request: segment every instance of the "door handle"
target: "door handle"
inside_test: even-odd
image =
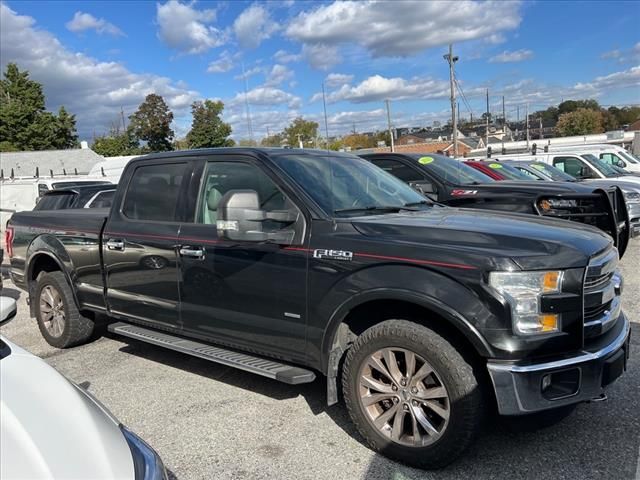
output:
[[[110,250],[116,250],[120,251],[124,250],[124,241],[119,239],[109,239],[106,243],[107,249]]]
[[[205,258],[205,252],[204,248],[200,247],[192,247],[184,246],[179,248],[179,252],[181,256],[193,258],[201,260]]]

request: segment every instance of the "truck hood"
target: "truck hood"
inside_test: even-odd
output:
[[[0,336],[0,340],[10,347],[11,353],[0,360],[0,389],[2,393],[0,407],[0,441],[3,453],[0,457],[0,470],[5,478],[47,479],[58,478],[134,479],[134,467],[131,451],[115,419],[92,399],[45,362]]]
[[[485,184],[465,186],[468,189],[476,189],[484,191],[501,192],[525,191],[527,192],[543,194],[592,193],[594,189],[603,187],[599,186],[590,186],[577,182],[550,182],[528,181],[516,181],[504,180]]]
[[[360,233],[387,244],[400,241],[405,246],[446,249],[475,257],[476,263],[493,259],[508,257],[523,269],[544,269],[552,266],[565,268],[585,267],[590,257],[610,247],[613,242],[608,235],[593,227],[563,220],[538,217],[530,215],[483,211],[479,210],[435,206],[423,211],[352,218],[353,227]]]

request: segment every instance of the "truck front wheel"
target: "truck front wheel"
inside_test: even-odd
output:
[[[58,271],[42,273],[38,275],[35,298],[31,300],[36,302],[35,307],[36,317],[40,331],[45,340],[51,345],[58,348],[66,348],[86,342],[91,337],[94,327],[94,322],[81,314],[77,307],[70,287],[63,273]]]
[[[386,456],[410,465],[422,468],[440,468],[452,462],[469,446],[480,427],[484,409],[484,400],[472,367],[447,340],[430,329],[407,320],[388,320],[366,330],[354,343],[347,354],[342,377],[345,402],[350,415],[358,430],[372,448]]]

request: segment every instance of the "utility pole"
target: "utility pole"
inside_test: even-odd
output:
[[[517,107],[517,113],[516,130],[516,141],[520,140],[519,139],[519,131],[518,133],[519,125],[519,104]]]
[[[122,105],[121,107],[121,118],[122,122],[123,134],[126,130],[126,127],[124,113]]]
[[[392,154],[394,151],[394,138],[392,130],[391,118],[390,109],[390,102],[387,98],[385,101],[387,113],[388,129],[390,137],[390,141],[391,145],[390,145]]]
[[[298,139],[299,144],[299,148],[302,149],[304,148],[303,142],[301,136],[302,138],[302,134],[296,134],[296,135]]]
[[[453,44],[449,44],[449,53],[442,57],[449,63],[450,81],[450,94],[452,117],[452,129],[453,153],[454,157],[458,157],[457,132],[457,122],[456,101],[454,81],[454,65],[458,58],[453,56]]]
[[[490,115],[489,110],[489,92],[487,88],[486,93],[486,124],[485,141],[485,145],[488,151],[489,143],[489,119]]]
[[[242,74],[244,78],[244,95],[246,111],[246,118],[249,136],[252,143],[253,143],[253,134],[250,109],[248,98],[248,78],[245,73],[244,61],[242,64]]]
[[[503,125],[502,131],[503,129],[502,142],[502,149],[504,152],[504,144],[506,133],[506,121],[505,102],[505,98],[503,94],[502,99],[502,109],[503,117],[502,121]]]
[[[324,80],[322,83],[323,104],[324,112],[325,134],[325,144],[327,151],[329,148],[329,141],[328,124],[327,115],[326,104],[325,95]]]
[[[543,139],[543,123],[541,115],[539,118],[539,129],[540,127],[539,134],[539,138],[542,139]]]
[[[529,129],[529,106],[527,102],[526,107],[526,137],[527,151],[529,151],[530,134]]]

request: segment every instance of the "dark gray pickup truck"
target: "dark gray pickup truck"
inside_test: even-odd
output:
[[[97,315],[108,315],[112,332],[293,384],[313,382],[319,374],[326,378],[328,404],[343,398],[354,423],[370,446],[387,456],[422,468],[440,467],[456,459],[470,443],[489,410],[542,423],[556,421],[569,413],[575,404],[602,396],[605,388],[626,370],[630,324],[621,309],[622,280],[617,270],[618,254],[610,236],[593,227],[556,219],[440,206],[427,200],[403,182],[370,163],[353,155],[304,150],[254,149],[212,149],[153,155],[133,160],[126,167],[109,211],[94,209],[15,213],[6,232],[13,282],[28,291],[31,311],[46,341],[64,349],[90,340]]]

